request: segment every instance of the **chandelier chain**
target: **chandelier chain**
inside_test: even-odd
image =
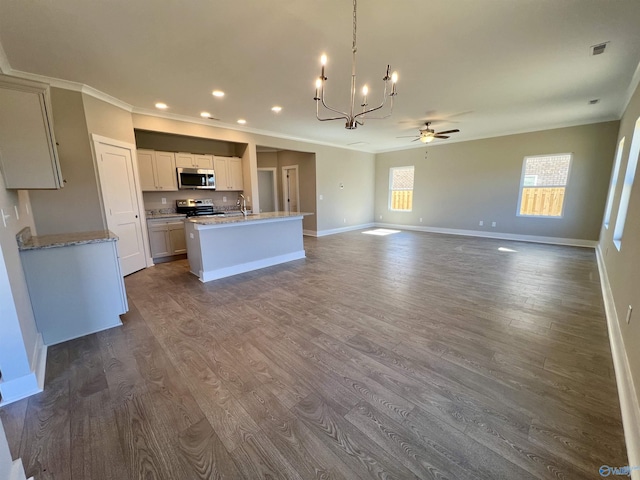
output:
[[[356,43],[357,21],[357,0],[353,0],[353,8],[354,6],[353,15],[353,37],[352,52],[356,53],[357,49]]]

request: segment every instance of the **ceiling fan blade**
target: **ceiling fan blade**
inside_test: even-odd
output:
[[[436,133],[439,134],[443,134],[456,133],[461,131],[458,129],[452,129],[454,130],[449,130],[438,132]]]
[[[441,135],[434,135],[434,138],[446,139],[450,138],[449,136]]]
[[[418,136],[414,135],[411,135],[407,136],[399,136],[395,138],[412,138],[416,137],[419,138]]]
[[[414,142],[420,140],[420,137],[418,137],[413,140],[411,141]]]

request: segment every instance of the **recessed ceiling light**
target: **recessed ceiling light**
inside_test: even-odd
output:
[[[281,112],[282,108],[283,107],[278,106],[274,106],[270,109],[275,113],[277,113]]]
[[[211,116],[212,115],[208,112],[203,112],[205,111],[201,112],[200,116],[204,118],[210,118]]]
[[[155,104],[155,107],[159,109],[167,109],[168,107],[165,103],[159,102]]]
[[[218,97],[222,97],[226,94],[222,91],[218,90],[214,90],[212,93],[213,96]]]
[[[238,118],[237,123],[243,125],[247,123],[248,122],[244,119],[239,119]]]

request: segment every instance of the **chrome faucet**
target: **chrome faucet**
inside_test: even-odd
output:
[[[237,202],[237,206],[241,206],[241,211],[245,217],[247,216],[248,212],[246,206],[246,200],[243,194],[241,193],[240,192]],[[240,199],[242,199],[242,206],[240,200]]]

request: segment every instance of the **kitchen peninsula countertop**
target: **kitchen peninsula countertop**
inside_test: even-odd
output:
[[[20,251],[39,249],[53,248],[94,243],[113,242],[119,239],[117,236],[108,230],[104,230],[58,234],[35,236],[31,236],[31,229],[25,226],[16,236]]]
[[[282,220],[302,217],[309,215],[313,215],[313,213],[303,212],[281,212],[269,212],[250,214],[246,216],[241,215],[227,216],[229,217],[219,216],[199,216],[187,218],[187,222],[196,224],[196,228],[223,226],[231,226],[231,224],[246,224],[258,222]]]

